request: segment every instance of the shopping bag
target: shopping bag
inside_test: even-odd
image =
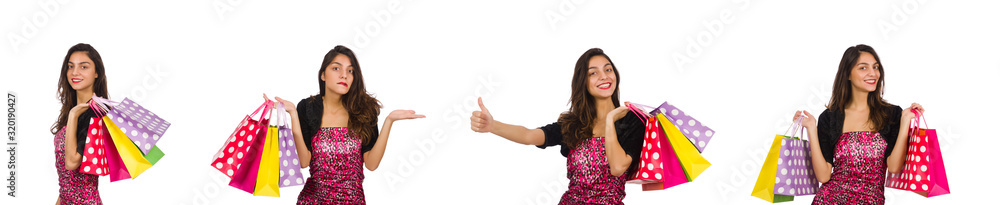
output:
[[[778,135],[773,140],[771,144],[771,148],[768,152],[763,165],[756,182],[751,195],[762,199],[766,201],[774,203],[792,201],[794,196],[786,195],[774,194],[774,187],[775,183],[778,183],[778,179],[776,179],[777,159],[780,152],[781,140],[785,137]]]
[[[651,114],[655,115],[662,114],[674,124],[677,128],[681,130],[685,137],[697,148],[698,152],[703,152],[705,148],[716,132],[709,127],[705,126],[700,122],[669,103],[664,101],[661,105],[653,110]]]
[[[924,127],[927,127],[926,121],[921,114],[915,110],[910,110],[917,114],[916,123],[911,123],[909,140],[907,152],[903,170],[899,173],[887,173],[885,186],[893,188],[911,191],[920,195],[927,197],[932,197],[950,193],[947,176],[940,148],[937,134],[935,129],[921,128],[919,125],[923,118]]]
[[[818,188],[819,184],[813,171],[811,163],[810,146],[808,141],[795,136],[795,134],[804,131],[799,118],[784,134],[776,135],[772,143],[754,187],[751,195],[773,203],[792,201],[795,196],[810,195],[814,194]],[[788,130],[792,130],[792,135],[788,135]]]
[[[663,129],[671,147],[675,152],[688,181],[692,181],[711,165],[705,158],[703,158],[693,144],[688,141],[677,127],[672,124],[662,113],[656,115],[658,121]]]
[[[795,137],[793,132],[793,136],[781,136],[781,142],[775,174],[775,180],[773,193],[776,194],[793,196],[814,195],[819,187],[819,183],[813,169],[809,142],[804,138]],[[801,123],[798,127],[801,129]]]
[[[106,158],[105,147],[102,143],[104,136],[104,125],[100,118],[95,117],[91,117],[88,125],[87,134],[85,137],[85,141],[84,151],[79,169],[80,172],[95,175],[104,176],[109,174],[109,169]],[[80,139],[78,135],[78,140]]]
[[[106,158],[109,169],[108,174],[109,172],[110,182],[114,182],[119,181],[123,179],[130,179],[131,177],[129,172],[121,158],[108,130],[105,126],[102,132],[104,131],[103,140],[105,148]]]
[[[261,132],[266,132],[266,129],[262,129],[268,124],[261,124],[264,120],[264,116],[269,115],[268,102],[264,102],[254,112],[244,117],[221,148],[217,151],[216,158],[212,161],[212,166],[227,176],[232,178],[236,170],[242,163],[247,151],[249,150],[254,138]]]
[[[676,154],[666,138],[666,135],[656,117],[649,117],[646,123],[646,129],[642,154],[640,158],[640,167],[629,182],[643,184],[643,191],[661,190],[685,183],[689,182],[686,177]]]
[[[302,185],[304,184],[304,178],[301,172],[301,168],[294,139],[291,128],[290,117],[284,109],[284,105],[279,102],[277,109],[277,119],[279,123],[278,129],[279,151],[279,160],[280,165],[279,176],[280,187],[284,187]]]
[[[249,193],[254,193],[255,185],[258,177],[260,164],[263,154],[263,149],[265,146],[265,139],[267,136],[267,127],[259,129],[253,137],[248,137],[248,141],[251,142],[246,151],[246,155],[242,160],[241,164],[236,166],[229,185],[236,188],[240,189]],[[269,124],[270,116],[270,110],[273,104],[270,100],[264,104],[266,105],[262,113],[260,124],[265,126]]]
[[[149,153],[170,125],[170,123],[164,120],[157,115],[145,109],[128,98],[124,98],[122,101],[110,109],[107,114],[114,121],[121,131],[124,134],[145,154]]]
[[[142,153],[124,134],[111,119],[107,114],[102,118],[104,123],[107,127],[115,147],[124,165],[133,179],[152,166],[149,161],[145,159]]]
[[[279,176],[278,171],[279,167],[278,166],[278,129],[275,122],[272,122],[267,128],[267,133],[262,151],[258,169],[258,173],[253,195],[256,196],[268,196],[279,197],[279,187],[278,180]]]

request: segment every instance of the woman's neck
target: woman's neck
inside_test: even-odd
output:
[[[856,89],[852,91],[852,96],[851,100],[847,105],[845,109],[854,110],[865,110],[869,109],[868,102],[868,98],[869,92],[862,90],[858,90]]]
[[[88,102],[94,94],[91,87],[86,89],[76,91],[76,98],[77,104],[80,104]]]
[[[610,98],[606,98],[602,99],[595,99],[595,108],[597,113],[596,119],[599,120],[604,120],[609,112],[614,109],[615,109],[613,102]]]
[[[332,94],[330,93],[332,92],[327,92],[322,98],[325,110],[326,109],[328,109],[332,111],[337,110],[343,110],[344,108],[342,101],[341,102],[342,95]]]

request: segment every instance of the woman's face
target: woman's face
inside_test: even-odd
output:
[[[588,65],[588,79],[587,88],[589,93],[596,99],[610,98],[616,89],[616,85],[617,77],[609,60],[603,56],[595,56],[590,58]]]
[[[78,51],[71,54],[69,60],[66,75],[68,81],[72,88],[77,91],[91,91],[94,83],[98,77],[95,66],[92,60],[88,57],[87,52]]]
[[[328,93],[331,91],[335,94],[340,95],[346,94],[351,86],[353,81],[353,77],[354,67],[347,56],[342,54],[337,54],[334,58],[332,62],[328,64],[321,76],[321,80],[325,81],[325,87]]]
[[[849,79],[854,90],[861,91],[872,92],[876,90],[881,73],[881,68],[879,62],[877,62],[872,54],[868,52],[861,52],[857,62],[851,70],[850,79]]]

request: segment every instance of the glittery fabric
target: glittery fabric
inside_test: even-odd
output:
[[[843,133],[836,148],[831,179],[822,185],[813,200],[813,204],[885,204],[884,185],[887,167],[884,154],[887,144],[877,132],[863,131]]]
[[[298,204],[365,204],[362,184],[364,177],[362,170],[363,160],[361,151],[361,141],[345,127],[323,127],[316,134],[311,142],[313,147],[310,164],[310,176],[298,197]]]
[[[79,172],[79,170],[67,170],[65,167],[65,134],[66,128],[64,127],[54,136],[55,156],[55,166],[59,177],[59,198],[60,204],[102,204],[98,190],[98,176]]]
[[[570,151],[567,161],[567,176],[570,181],[569,187],[562,197],[559,205],[580,204],[621,204],[625,194],[624,184],[628,176],[625,174],[616,177],[611,174],[604,147],[604,137],[594,137],[581,142],[576,149]]]

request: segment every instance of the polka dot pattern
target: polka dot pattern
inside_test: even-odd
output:
[[[644,191],[655,190],[662,190],[670,187],[688,182],[684,174],[678,159],[667,139],[665,133],[656,117],[650,117],[646,124],[646,128],[643,148],[640,157],[639,169],[632,176],[627,183],[642,184],[649,184],[654,186],[644,186]]]
[[[699,152],[703,152],[705,148],[714,135],[715,131],[701,123],[692,117],[686,114],[675,106],[671,105],[667,102],[663,102],[659,107],[652,112],[653,115],[662,114],[666,116],[688,139],[696,147]]]
[[[911,135],[909,139],[908,147],[903,168],[900,173],[888,173],[885,184],[886,187],[912,191],[928,197],[949,193],[946,174],[944,172],[944,167],[937,141],[936,130],[931,129],[911,128]]]
[[[774,194],[795,196],[810,195],[815,194],[819,186],[819,183],[813,171],[811,163],[810,146],[807,141],[798,139],[791,138],[786,136],[782,140],[778,159],[779,163],[776,170],[777,171],[774,188]]]
[[[279,187],[284,187],[302,185],[305,183],[304,178],[301,172],[301,166],[299,163],[298,156],[294,141],[294,137],[291,130],[289,121],[287,117],[279,117],[281,125],[278,127],[279,141],[279,166],[280,170],[279,183]],[[285,115],[282,109],[279,109],[278,115]]]
[[[265,102],[258,107],[253,113],[244,117],[230,136],[219,150],[215,156],[216,158],[212,161],[211,166],[232,179],[237,175],[247,175],[248,170],[240,170],[242,163],[248,160],[259,160],[259,153],[249,153],[250,147],[258,147],[263,145],[263,143],[255,144],[254,140],[258,136],[262,137],[266,135],[266,126],[269,122],[268,114],[271,109],[270,102]],[[254,186],[252,182],[233,185],[233,186],[252,193]]]
[[[249,116],[246,116],[237,127],[228,139],[223,147],[217,152],[216,157],[212,162],[212,166],[229,177],[232,178],[237,167],[244,161],[243,157],[246,153],[253,142],[253,136],[266,132],[266,129],[260,129],[259,122],[250,118]]]
[[[92,117],[89,124],[85,144],[85,148],[80,166],[79,171],[83,173],[102,176],[108,175],[109,171],[109,168],[106,160],[104,136],[108,134],[102,120],[96,117]]]
[[[112,119],[123,133],[132,141],[133,141],[143,154],[148,154],[151,149],[164,133],[171,124],[126,97],[122,102],[112,108],[107,116]]]

